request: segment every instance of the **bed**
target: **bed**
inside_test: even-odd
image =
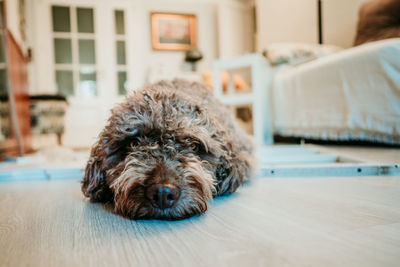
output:
[[[295,136],[318,139],[337,140],[360,140],[394,144],[400,144],[400,38],[370,43],[343,51],[293,68],[282,70],[275,75],[272,84],[272,97],[275,132],[283,136]]]
[[[262,124],[263,131],[254,132],[256,139],[258,143],[267,143],[273,134],[285,136],[327,140],[353,140],[374,142],[400,145],[400,37],[369,43],[326,56],[298,66],[282,68],[275,72],[261,64],[247,65],[252,67],[252,78],[253,98],[247,98],[252,100],[254,116],[262,112],[262,118],[254,120],[253,124]],[[238,57],[240,58],[220,60],[214,65],[214,88],[218,97],[226,104],[235,105],[235,101],[229,101],[233,97],[219,92],[221,88],[218,78],[218,74],[221,70],[245,66],[240,62],[248,61],[249,56]],[[268,108],[262,108],[261,102]],[[237,99],[245,99],[244,95]]]

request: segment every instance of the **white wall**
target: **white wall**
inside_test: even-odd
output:
[[[18,6],[19,8],[18,1],[16,0],[7,0],[5,5],[6,7],[6,11],[7,25],[8,29],[13,35],[17,42],[19,43],[21,42],[21,38],[19,28],[19,11]]]
[[[279,42],[291,42],[314,43],[318,43],[317,3],[317,0],[256,0],[257,10],[258,35],[259,43],[259,51],[263,50],[267,44]],[[351,47],[355,36],[356,26],[358,18],[358,11],[362,3],[368,0],[322,0],[323,6],[322,22],[323,24],[323,40],[325,44],[331,44],[341,46],[346,48]]]
[[[171,73],[181,71],[185,55],[185,51],[152,51],[150,13],[154,11],[195,14],[197,18],[198,47],[203,52],[204,58],[198,63],[199,70],[211,69],[213,61],[217,56],[217,5],[216,0],[112,0],[32,0],[34,4],[31,11],[35,18],[30,21],[33,25],[31,33],[33,40],[33,60],[30,73],[32,78],[31,87],[31,93],[55,93],[53,62],[53,55],[50,8],[52,4],[95,7],[96,33],[96,52],[98,97],[91,99],[82,99],[73,96],[69,100],[70,105],[66,117],[66,132],[63,139],[64,144],[69,146],[80,147],[91,145],[108,117],[110,108],[114,103],[122,101],[120,97],[116,95],[116,78],[114,30],[112,23],[106,23],[113,21],[112,10],[118,8],[126,9],[127,51],[128,74],[130,82],[129,89],[136,89],[143,86],[146,82],[148,71],[151,66],[164,65]]]
[[[357,22],[358,20],[358,13],[360,6],[369,0],[323,0],[323,37],[324,43],[330,44],[334,44],[339,46],[347,48],[352,46],[355,38]]]
[[[6,7],[6,11],[7,27],[13,36],[15,40],[23,51],[24,52],[26,52],[26,41],[23,41],[19,27],[20,23],[19,5],[19,1],[17,0],[7,0],[5,5]]]
[[[185,51],[156,51],[152,50],[151,37],[150,14],[153,11],[158,11],[195,14],[197,16],[198,46],[203,54],[203,58],[198,64],[198,70],[211,69],[213,60],[217,57],[218,50],[217,41],[217,0],[171,0],[167,1],[161,0],[117,0],[112,2],[117,6],[119,2],[124,3],[128,3],[132,6],[131,11],[132,16],[126,18],[133,22],[127,25],[130,36],[127,44],[128,63],[132,73],[130,88],[137,88],[143,86],[146,82],[149,69],[151,66],[164,65],[172,72],[181,71],[185,55]],[[49,10],[47,1],[41,0],[28,0],[34,2],[31,12],[36,14],[36,18],[28,22],[36,25],[31,31],[35,41],[33,45],[35,61],[35,51],[52,51],[52,46],[51,39],[46,36],[51,35],[50,27],[51,21],[48,14]],[[53,92],[53,83],[48,83],[48,66],[52,66],[52,57],[45,56],[47,58],[34,63],[37,70],[35,73],[36,78],[32,83],[32,89],[37,92],[42,91]],[[75,0],[74,3],[80,3],[90,6],[91,0]],[[68,0],[60,0],[56,2],[68,4]],[[99,3],[103,2],[109,5],[111,1],[103,0],[97,2]],[[42,34],[46,38],[39,38]]]
[[[284,42],[291,42],[314,43],[318,43],[317,26],[317,4],[316,0],[257,0],[256,3],[257,10],[258,46],[259,51],[262,51],[269,43]]]
[[[217,58],[217,53],[218,49],[217,42],[217,5],[212,1],[204,1],[200,0],[196,1],[176,1],[172,0],[168,1],[160,0],[148,0],[142,2],[137,8],[137,14],[141,17],[142,25],[141,36],[136,36],[137,40],[134,45],[143,53],[142,60],[139,64],[142,69],[139,79],[135,84],[144,84],[148,69],[152,66],[162,65],[168,67],[169,71],[182,71],[184,62],[185,52],[181,51],[152,51],[151,38],[150,12],[156,11],[182,13],[195,14],[197,18],[197,27],[198,47],[203,54],[203,58],[198,64],[198,70],[211,69],[213,60]]]
[[[253,2],[251,1],[243,2],[245,1],[219,0],[218,3],[218,33],[219,57],[224,58],[228,58],[242,55],[246,53],[254,52],[254,25]]]

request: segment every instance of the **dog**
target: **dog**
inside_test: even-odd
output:
[[[210,89],[199,83],[193,83],[182,80],[160,82],[135,91],[111,111],[111,116],[91,151],[82,182],[82,193],[93,202],[110,203],[113,208],[113,212],[129,219],[155,219],[178,220],[201,214],[207,211],[210,200],[214,197],[232,193],[245,181],[251,177],[254,169],[253,144],[251,137],[242,131],[236,124],[233,114],[214,97]]]

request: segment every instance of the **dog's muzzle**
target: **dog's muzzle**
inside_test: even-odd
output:
[[[153,185],[152,185],[146,189],[146,197],[155,208],[164,209],[170,208],[173,207],[178,200],[180,196],[180,192],[179,188],[171,184],[155,184]]]

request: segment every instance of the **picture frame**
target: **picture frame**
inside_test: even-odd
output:
[[[169,13],[161,12],[152,12],[150,17],[151,21],[151,26],[152,46],[153,50],[165,50],[186,51],[193,47],[197,47],[197,25],[196,16],[192,14]]]

